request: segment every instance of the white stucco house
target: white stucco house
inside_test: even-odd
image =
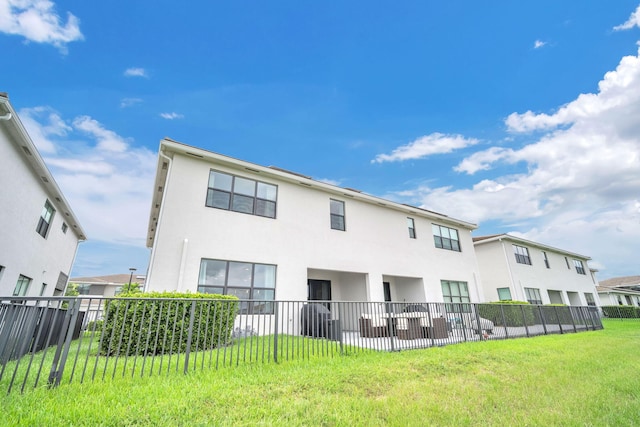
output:
[[[476,225],[437,213],[389,201],[351,189],[338,187],[272,166],[261,166],[166,139],[160,142],[157,170],[146,245],[152,249],[145,290],[150,291],[170,290],[232,294],[242,299],[265,300],[294,300],[478,302],[482,301],[479,270],[470,233]]]
[[[599,282],[598,293],[600,300],[603,306],[612,305],[632,305],[640,308],[640,276],[625,276],[623,277],[618,277],[605,280]]]
[[[591,270],[588,265],[589,257],[506,234],[473,237],[474,244],[482,279],[482,292],[485,301],[495,301],[506,300],[527,301],[533,304],[563,304],[571,306],[600,306],[596,289],[595,270]]]
[[[6,94],[0,92],[0,224],[0,296],[50,296],[63,294],[79,243],[85,240],[85,234],[78,220],[45,164],[37,149],[10,103]]]

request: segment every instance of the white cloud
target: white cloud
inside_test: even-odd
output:
[[[327,184],[335,186],[339,186],[341,185],[341,181],[327,178],[319,178],[314,180]]]
[[[125,70],[123,74],[127,77],[143,77],[148,78],[148,74],[144,68],[129,68]]]
[[[49,139],[54,136],[65,136],[72,128],[64,122],[58,114],[50,108],[39,107],[33,108],[25,108],[20,110],[19,115],[22,122],[32,140],[40,152],[45,153],[54,153],[56,150],[55,144]]]
[[[640,27],[640,6],[638,6],[636,10],[632,13],[626,22],[613,28],[614,31],[618,31],[631,29],[634,27]]]
[[[124,98],[121,100],[120,107],[123,108],[127,108],[143,102],[143,100],[139,98]]]
[[[73,41],[83,40],[83,36],[79,27],[79,19],[69,12],[65,23],[61,22],[61,17],[55,12],[55,4],[48,0],[0,0],[0,32],[24,37],[28,41],[51,44],[59,49],[63,53],[67,52],[66,44]]]
[[[509,130],[521,133],[535,131],[529,143],[518,147],[493,147],[474,153],[460,162],[455,170],[469,174],[491,169],[493,178],[481,180],[468,188],[435,187],[423,186],[394,195],[429,209],[474,222],[480,222],[489,221],[501,223],[503,232],[519,232],[524,237],[593,257],[606,277],[608,271],[616,271],[619,275],[637,274],[637,254],[640,249],[640,120],[640,50],[637,56],[624,56],[615,70],[604,74],[597,93],[583,94],[554,112],[536,114],[530,111],[523,114],[513,113],[505,120]],[[526,166],[521,173],[501,174],[502,166],[513,172],[512,165],[518,163]]]
[[[538,49],[543,47],[548,43],[540,40],[536,40],[534,43],[534,49]]]
[[[89,116],[82,116],[65,121],[59,115],[55,115],[63,125],[59,126],[64,132],[52,133],[50,116],[55,113],[49,108],[37,107],[20,111],[21,121],[29,123],[28,131],[31,135],[36,134],[47,135],[49,143],[55,148],[44,154],[45,161],[79,219],[90,240],[143,247],[146,239],[147,222],[156,164],[156,154],[143,147],[135,147],[124,138]],[[41,113],[48,112],[48,116]]]
[[[165,119],[169,120],[180,119],[185,117],[181,114],[175,113],[176,112],[172,112],[170,113],[160,113],[160,116]]]
[[[102,151],[107,151],[119,153],[127,151],[128,145],[124,138],[121,137],[114,132],[106,129],[97,121],[88,116],[81,116],[74,119],[73,124],[76,129],[83,131],[97,140],[97,148]]]
[[[377,163],[390,162],[424,158],[433,155],[447,153],[473,145],[477,144],[479,141],[473,138],[465,138],[460,135],[446,135],[439,133],[434,133],[419,138],[408,144],[399,147],[393,150],[391,154],[379,154],[370,162]]]

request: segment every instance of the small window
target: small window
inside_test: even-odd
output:
[[[46,291],[47,285],[46,283],[42,283],[41,290],[39,296],[43,296],[44,295]]]
[[[596,306],[595,300],[593,294],[591,293],[585,293],[584,295],[588,306]]]
[[[531,261],[528,250],[526,247],[519,246],[517,245],[513,245],[514,252],[516,260],[517,263],[531,265]]]
[[[568,269],[571,269],[569,261],[567,257],[564,257],[565,259],[566,264]]]
[[[546,268],[550,269],[549,259],[548,261],[547,253],[543,251],[542,254],[543,254],[543,258]]]
[[[414,220],[413,218],[407,218],[407,224],[410,238],[415,239],[416,237],[415,225]]]
[[[584,266],[581,260],[574,259],[573,261],[577,274],[586,275],[586,273],[584,267]]]
[[[343,201],[333,200],[335,199],[330,199],[330,214],[331,228],[337,230],[346,231],[345,222],[345,205]]]
[[[527,299],[527,301],[531,304],[533,304],[542,305],[542,302],[540,293],[539,289],[535,288],[524,288]]]
[[[62,232],[66,234],[68,228],[67,224],[63,222],[62,227]]]
[[[504,288],[497,288],[498,296],[499,300],[502,301],[511,301],[512,299],[510,288],[506,287]]]
[[[456,229],[454,229],[443,226],[432,224],[432,231],[433,233],[435,246],[438,248],[461,252],[461,251],[458,233]]]
[[[49,201],[47,200],[44,207],[40,218],[37,227],[36,232],[46,239],[47,233],[50,226],[53,215],[55,211]]]
[[[29,286],[31,282],[31,279],[25,276],[21,275],[20,275],[15,288],[13,292],[13,296],[26,296]]]

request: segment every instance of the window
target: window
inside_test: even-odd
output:
[[[206,206],[214,208],[228,210],[260,216],[272,218],[276,218],[277,192],[277,186],[212,170],[210,172],[207,194]]]
[[[543,258],[546,268],[550,268],[549,259],[548,261],[547,253],[543,251],[542,254],[543,254]]]
[[[536,304],[541,305],[542,303],[541,297],[539,289],[535,288],[524,288],[527,300],[530,304]]]
[[[330,198],[330,214],[331,228],[337,230],[345,231],[345,205],[343,201],[335,200]]]
[[[517,263],[531,265],[531,261],[528,250],[526,247],[519,246],[517,245],[513,245],[514,252]]]
[[[15,288],[13,292],[13,296],[26,296],[31,280],[31,279],[25,276],[21,275],[20,275]]]
[[[407,218],[407,224],[410,238],[415,239],[416,237],[415,225],[414,220],[413,218]]]
[[[202,259],[201,264],[198,285],[198,292],[234,295],[243,300],[256,300],[252,302],[241,301],[241,314],[272,314],[274,309],[272,301],[275,299],[276,265],[261,264],[220,260]]]
[[[43,296],[45,293],[47,286],[47,284],[46,283],[42,283],[41,290],[39,296]]]
[[[571,268],[569,262],[568,258],[566,257],[564,257],[565,259],[566,264],[568,269],[570,269]]]
[[[63,222],[62,227],[62,232],[66,234],[68,227],[68,225],[67,224]]]
[[[588,306],[596,306],[595,300],[593,294],[591,293],[585,293],[584,295]]]
[[[458,234],[457,230],[453,229],[443,226],[432,224],[432,230],[434,237],[435,246],[438,248],[451,250],[461,252]]]
[[[37,233],[41,235],[42,237],[46,238],[49,227],[51,223],[52,218],[55,211],[54,211],[53,207],[47,199],[44,207],[36,229]]]
[[[446,305],[446,310],[450,312],[471,312],[470,299],[467,284],[466,282],[452,281],[443,280],[441,281],[444,303],[454,303]]]
[[[511,295],[510,288],[506,287],[504,288],[497,288],[498,296],[500,301],[511,301],[512,299]]]
[[[574,259],[573,262],[577,273],[579,274],[586,275],[586,273],[583,264],[581,260]]]

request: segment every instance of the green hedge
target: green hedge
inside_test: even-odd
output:
[[[210,349],[229,343],[239,303],[236,296],[212,294],[165,292],[153,292],[149,293],[130,293],[122,294],[106,303],[104,317],[104,333],[101,342],[101,355],[154,355],[186,352],[191,315],[195,305],[191,343],[191,351]]]
[[[543,317],[545,324],[562,324],[569,325],[573,323],[574,321],[571,311],[571,308],[563,304],[545,304],[542,308]]]
[[[605,316],[609,318],[640,318],[640,308],[635,306],[627,305],[612,305],[610,306],[603,306],[601,307]]]
[[[479,305],[479,311],[480,317],[485,318],[492,321],[495,326],[510,326],[517,327],[527,325],[529,326],[535,324],[535,318],[534,309],[536,308],[525,301],[498,301]]]

